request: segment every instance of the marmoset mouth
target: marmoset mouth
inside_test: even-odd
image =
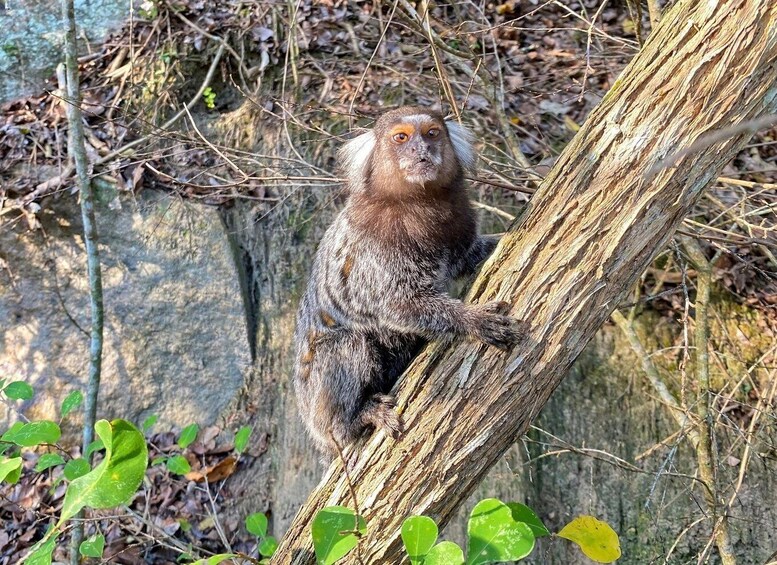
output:
[[[408,175],[431,175],[436,176],[438,167],[435,165],[429,157],[426,157],[415,160],[404,160],[400,164],[402,170]]]
[[[407,181],[414,184],[423,184],[435,181],[438,176],[438,171],[436,167],[430,163],[420,163],[413,167],[405,169],[405,176]]]

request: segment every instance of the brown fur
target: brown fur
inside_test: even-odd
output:
[[[453,299],[445,291],[453,278],[471,273],[494,247],[496,240],[479,236],[463,177],[463,168],[475,163],[468,132],[456,124],[447,123],[439,113],[424,108],[407,107],[383,114],[371,131],[346,144],[343,154],[351,194],[345,208],[324,236],[315,259],[308,287],[299,309],[296,335],[298,354],[294,380],[300,411],[318,447],[331,456],[337,453],[335,443],[345,447],[368,428],[382,429],[395,438],[403,428],[389,390],[426,340],[449,335],[471,335],[496,347],[507,348],[519,337],[515,320],[504,315],[498,302],[474,307]]]

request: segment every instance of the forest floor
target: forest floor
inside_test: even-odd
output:
[[[214,143],[192,127],[234,112],[247,103],[264,115],[286,120],[305,135],[304,155],[332,171],[334,166],[315,146],[329,147],[346,132],[350,117],[374,116],[381,107],[408,103],[431,105],[451,91],[465,120],[478,130],[484,156],[477,186],[483,202],[505,217],[517,213],[533,192],[532,174],[544,174],[650,33],[647,13],[636,19],[624,5],[587,0],[580,2],[505,2],[484,15],[472,2],[434,9],[430,33],[413,25],[411,4],[399,3],[400,10],[360,3],[300,2],[294,16],[293,37],[285,34],[290,26],[269,4],[239,10],[240,3],[172,0],[157,4],[80,58],[88,148],[98,180],[132,194],[152,186],[207,205],[228,206],[235,198],[273,199],[279,190],[260,176],[245,173],[255,162],[242,151],[226,149],[235,134],[227,131]],[[219,444],[219,429],[209,428],[186,453],[195,473],[185,479],[161,465],[150,466],[145,486],[127,510],[96,514],[102,518],[94,523],[106,537],[105,563],[173,563],[186,553],[201,557],[227,549],[255,555],[256,541],[237,520],[219,521],[222,500],[233,496],[227,477],[242,465],[228,445]],[[742,303],[772,313],[777,305],[777,213],[777,127],[760,132],[729,166],[682,230],[724,253],[715,265],[714,280]],[[58,91],[51,91],[3,104],[0,126],[0,229],[36,229],[50,199],[72,197],[72,170],[67,166],[65,106]],[[0,486],[0,565],[16,563],[59,512],[65,488],[61,468],[35,473],[36,453],[25,453],[25,470],[18,484]],[[667,314],[681,312],[685,305],[679,284],[686,275],[679,267],[656,264],[644,276],[645,294],[662,287],[651,306]],[[167,431],[149,438],[152,459],[175,451],[175,435]],[[174,116],[189,100],[199,105],[194,116]],[[268,175],[289,176],[289,170],[263,165]],[[257,85],[272,80],[280,87],[270,94]],[[531,174],[515,162],[521,155],[533,166]],[[519,144],[507,150],[505,127]],[[441,68],[434,62],[442,56],[453,62]],[[65,548],[59,548],[54,559],[66,561]],[[336,175],[322,171],[321,176],[334,184]],[[177,127],[189,117],[192,126]]]

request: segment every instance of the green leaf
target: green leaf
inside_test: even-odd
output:
[[[423,561],[423,565],[464,565],[464,557],[462,549],[458,545],[453,542],[448,541],[444,541],[432,548],[428,553]]]
[[[424,557],[434,545],[438,536],[438,528],[433,519],[425,516],[411,516],[403,522],[401,530],[401,537],[410,560],[413,565],[423,563]]]
[[[350,552],[357,544],[359,538],[353,533],[356,529],[362,535],[366,533],[366,524],[363,518],[350,509],[342,506],[330,506],[320,510],[314,518],[311,529],[316,558],[319,565],[332,565]]]
[[[63,419],[76,409],[82,405],[83,401],[83,394],[78,390],[70,392],[63,401],[61,405],[61,418]]]
[[[102,557],[105,543],[105,539],[103,535],[97,534],[82,542],[79,548],[80,554],[85,557],[93,557],[98,558]]]
[[[175,474],[181,475],[185,475],[191,471],[191,467],[187,459],[181,455],[176,455],[168,458],[165,462],[166,466],[168,470]]]
[[[190,565],[218,565],[223,562],[229,559],[237,558],[239,557],[237,554],[229,553],[220,554],[214,555],[206,559],[201,559],[194,562]]]
[[[262,540],[258,547],[259,554],[264,557],[269,557],[273,555],[277,549],[278,543],[276,539],[272,536],[268,536]]]
[[[186,449],[196,438],[200,427],[196,424],[191,424],[183,429],[180,435],[178,440],[178,444],[181,449]]]
[[[47,453],[42,455],[41,455],[36,464],[35,469],[36,472],[41,472],[46,470],[52,467],[66,463],[63,457],[57,453]]]
[[[52,528],[47,532],[46,536],[32,547],[30,553],[21,561],[26,565],[51,565],[52,561],[52,554],[55,548],[58,532]]]
[[[515,521],[510,508],[499,500],[492,498],[479,502],[472,511],[468,525],[468,539],[467,565],[477,565],[487,563],[513,561],[522,559],[531,553],[534,546],[534,536],[531,529],[527,524]]]
[[[599,563],[610,563],[621,557],[618,534],[606,523],[591,516],[579,516],[563,528],[557,535],[576,543],[587,557]]]
[[[551,535],[549,531],[532,509],[525,505],[520,503],[507,503],[507,505],[511,510],[513,518],[516,522],[523,522],[529,526],[535,538]]]
[[[73,481],[85,475],[91,471],[91,466],[88,461],[82,458],[76,458],[71,460],[65,465],[64,472],[65,478],[69,481]]]
[[[248,441],[252,432],[251,428],[247,426],[242,426],[238,431],[235,436],[234,445],[235,445],[235,449],[238,453],[242,453],[245,449],[247,447]]]
[[[86,450],[84,457],[88,459],[94,452],[104,449],[103,443],[101,439],[96,439],[90,443]]]
[[[158,415],[152,414],[145,419],[142,424],[142,430],[145,434],[158,420]]]
[[[60,517],[57,527],[71,518],[79,511],[86,506],[97,509],[114,507],[129,502],[142,482],[148,462],[148,456],[145,438],[132,424],[124,420],[118,419],[111,422],[100,420],[95,425],[96,434],[102,439],[106,451],[102,462],[94,469],[85,475],[71,482],[66,492]]]
[[[6,439],[9,435],[17,433],[25,424],[20,421],[16,421],[10,428],[4,432],[2,436],[0,436],[0,440],[7,441]]]
[[[23,462],[21,457],[14,457],[10,458],[2,457],[0,460],[0,482],[4,481],[14,485],[19,479]]]
[[[33,396],[34,392],[32,387],[24,381],[15,381],[6,385],[2,390],[10,400],[30,400]]]
[[[190,522],[184,518],[179,518],[178,521],[180,528],[183,532],[190,532],[192,528],[192,526]]]
[[[60,427],[56,423],[46,420],[42,420],[23,424],[20,426],[15,425],[4,434],[0,439],[13,443],[22,447],[29,447],[38,445],[44,443],[52,444],[59,440],[61,433]]]
[[[261,538],[267,534],[268,520],[265,514],[261,513],[254,513],[246,517],[245,522],[246,529],[255,536]]]

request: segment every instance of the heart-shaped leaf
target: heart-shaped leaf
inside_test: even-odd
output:
[[[148,461],[148,454],[144,436],[130,423],[124,420],[117,419],[111,422],[101,420],[95,423],[95,431],[105,445],[105,454],[101,463],[87,474],[76,479],[70,483],[66,492],[57,528],[86,506],[97,509],[114,507],[130,501],[143,480]]]
[[[185,475],[191,471],[191,467],[188,461],[184,456],[180,455],[175,455],[168,458],[165,462],[166,466],[172,473],[180,475]]]
[[[238,453],[242,453],[246,448],[252,431],[250,427],[246,426],[242,426],[238,431],[235,436],[234,443],[235,449]]]
[[[152,414],[146,418],[143,422],[141,426],[144,433],[148,431],[157,422],[158,418],[158,414]]]
[[[33,388],[25,382],[21,381],[17,381],[7,384],[2,390],[8,398],[14,400],[28,400],[32,398],[34,393]]]
[[[68,394],[66,398],[62,401],[60,413],[63,419],[67,416],[74,410],[78,408],[83,402],[83,395],[80,391],[76,390]]]
[[[62,434],[60,428],[55,422],[44,420],[26,423],[20,426],[15,425],[10,428],[0,439],[10,442],[22,447],[32,447],[44,443],[53,444],[57,442]]]
[[[267,535],[268,520],[265,514],[261,513],[254,513],[245,518],[245,523],[246,529],[255,536],[261,538]]]
[[[403,522],[401,530],[401,537],[410,560],[413,565],[422,563],[426,555],[434,545],[438,536],[438,528],[433,519],[425,516],[411,516]]]
[[[98,534],[82,542],[79,548],[80,554],[86,557],[91,557],[98,558],[102,557],[105,543],[104,535]]]
[[[60,454],[56,453],[46,453],[41,455],[36,464],[35,469],[36,472],[41,472],[55,466],[65,463],[64,458]]]
[[[64,468],[64,475],[67,480],[72,481],[87,474],[92,469],[88,461],[82,458],[77,458],[69,461]]]
[[[360,535],[366,534],[366,524],[363,518],[350,509],[342,506],[332,506],[321,509],[315,516],[311,529],[316,558],[319,565],[332,565],[350,552],[357,545],[359,537],[353,532],[358,531]]]
[[[557,535],[576,543],[587,557],[599,563],[610,563],[620,558],[621,554],[618,535],[608,524],[593,517],[584,515],[576,518],[565,526]]]
[[[432,548],[424,558],[423,565],[464,565],[464,557],[462,549],[456,544],[450,541],[444,541]]]
[[[472,511],[468,526],[468,548],[467,565],[477,565],[486,563],[515,561],[523,558],[530,554],[534,546],[534,536],[531,529],[527,524],[515,521],[510,508],[499,500],[491,498],[479,502]]]
[[[12,484],[16,483],[20,476],[22,464],[23,462],[21,457],[16,457],[8,458],[2,457],[0,460],[0,482],[5,481]]]
[[[199,426],[196,424],[191,424],[187,426],[182,430],[178,440],[178,444],[181,449],[186,449],[196,438],[199,431]]]
[[[522,522],[527,524],[533,532],[535,538],[551,535],[549,531],[532,509],[525,505],[520,503],[507,503],[507,506],[512,510],[513,519],[517,522]]]
[[[275,552],[279,544],[276,539],[272,536],[268,536],[262,540],[258,547],[259,554],[265,557],[271,557]]]

